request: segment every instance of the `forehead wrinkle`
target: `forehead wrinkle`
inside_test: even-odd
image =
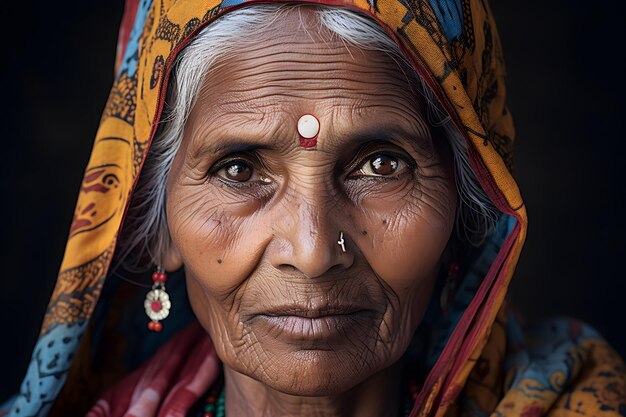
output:
[[[264,132],[271,131],[275,138],[284,138],[286,147],[297,146],[297,119],[308,110],[316,109],[312,112],[322,120],[322,130],[317,150],[321,150],[335,142],[332,134],[324,138],[325,127],[345,124],[349,129],[357,125],[366,128],[370,120],[395,120],[394,124],[403,127],[406,132],[410,131],[421,149],[430,151],[432,147],[429,128],[420,111],[423,107],[415,97],[405,94],[401,90],[393,89],[395,94],[390,92],[377,94],[358,95],[336,94],[336,91],[328,91],[326,95],[321,96],[325,102],[319,107],[320,96],[313,100],[300,94],[277,94],[255,95],[254,99],[246,98],[235,99],[229,94],[222,94],[219,103],[208,103],[212,108],[207,114],[207,120],[213,125],[222,127],[226,130],[239,130],[250,134],[246,136],[261,136],[266,139],[258,142],[269,143]],[[284,126],[284,132],[279,129],[280,125]],[[257,130],[254,125],[262,126]]]
[[[366,63],[353,62],[349,60],[338,59],[328,60],[314,59],[323,55],[313,53],[299,54],[289,59],[278,58],[274,55],[271,59],[265,60],[254,57],[249,59],[233,58],[218,69],[233,77],[233,81],[248,78],[263,76],[272,76],[276,74],[288,74],[292,77],[300,75],[310,78],[321,72],[327,72],[343,73],[344,77],[356,82],[367,82],[361,80],[361,76],[365,75],[376,82],[396,82],[402,84],[408,84],[406,73],[392,61],[378,61],[370,60]],[[324,80],[328,79],[320,74],[318,78]],[[345,54],[336,55],[345,57]]]
[[[333,77],[335,79],[310,79],[303,82],[299,80],[296,88],[292,85],[296,82],[290,77],[278,82],[274,80],[262,83],[258,81],[247,83],[240,80],[229,83],[214,83],[203,90],[204,98],[199,101],[211,106],[217,106],[226,111],[246,111],[251,109],[280,108],[280,104],[286,107],[298,107],[308,113],[321,103],[322,107],[327,104],[322,101],[329,101],[334,105],[353,105],[357,106],[361,103],[374,104],[385,101],[390,105],[409,108],[422,107],[417,105],[419,99],[415,94],[411,94],[406,83],[400,83],[395,80],[382,83],[369,83],[365,82],[353,83],[351,78]]]
[[[406,108],[395,109],[387,106],[360,105],[356,107],[350,106],[343,111],[339,108],[332,108],[334,120],[341,120],[347,123],[330,126],[329,138],[333,139],[335,147],[339,148],[344,145],[345,139],[356,138],[363,141],[380,140],[386,139],[375,135],[390,134],[393,139],[405,140],[416,145],[415,152],[425,151],[430,155],[433,149],[432,137],[428,125],[419,112],[409,113]],[[374,118],[372,114],[378,115]]]
[[[348,122],[337,126],[331,123],[320,132],[322,138],[316,152],[312,154],[305,150],[308,159],[315,159],[317,154],[335,153],[347,145],[374,140],[389,140],[410,143],[417,153],[427,152],[424,156],[432,155],[433,146],[430,132],[424,120],[419,114],[413,115],[407,114],[405,108],[395,109],[383,105],[384,111],[381,118],[380,106],[330,106],[326,115],[326,120],[339,120]],[[205,117],[195,129],[189,151],[190,155],[196,160],[206,157],[220,151],[222,143],[241,142],[274,149],[286,155],[298,149],[296,123],[288,112],[284,111],[259,111],[219,112],[220,116],[216,118]],[[367,123],[374,119],[369,115],[374,111],[383,122]],[[398,109],[402,114],[396,114]]]
[[[381,108],[402,109],[403,105],[399,104],[391,105],[382,101],[386,98],[399,98],[396,96],[392,96],[388,94],[380,94],[375,97],[371,97],[362,104],[357,104],[360,98],[360,94],[339,94],[335,91],[320,92],[308,90],[296,93],[277,92],[276,90],[261,92],[252,99],[243,94],[238,98],[232,98],[227,101],[222,103],[223,107],[228,107],[230,112],[236,113],[248,110],[263,111],[274,109],[277,111],[285,111],[285,109],[291,109],[289,112],[299,117],[304,114],[310,113],[314,114],[319,118],[321,113],[319,109],[323,109],[329,106],[333,106],[363,108]],[[420,107],[410,102],[406,102],[408,108],[418,108]],[[305,93],[309,91],[319,93],[313,98]],[[326,103],[320,104],[321,100]]]
[[[399,78],[403,83],[407,82],[404,70],[394,58],[383,52],[373,51],[368,51],[352,46],[348,46],[341,42],[334,42],[334,45],[329,47],[328,43],[314,47],[308,42],[276,42],[275,38],[269,39],[258,39],[252,44],[247,41],[238,45],[237,54],[229,54],[227,59],[222,58],[220,63],[213,68],[230,76],[235,75],[235,79],[242,76],[276,72],[291,73],[297,72],[314,73],[328,67],[354,74],[374,76],[378,79]],[[359,53],[354,55],[351,50]]]
[[[240,116],[244,119],[237,123],[246,124],[246,128],[250,128],[249,121],[256,122],[265,118],[268,123],[272,119],[276,119],[276,123],[283,123],[293,137],[297,139],[297,121],[301,115],[305,113],[305,109],[316,109],[312,112],[321,119],[323,131],[325,125],[338,125],[345,124],[350,126],[365,125],[371,120],[396,120],[396,124],[400,124],[415,132],[420,132],[422,136],[428,136],[429,130],[425,118],[421,115],[419,103],[404,101],[402,97],[393,97],[399,100],[383,100],[389,96],[382,94],[378,97],[365,99],[361,97],[348,98],[344,95],[335,96],[331,94],[324,96],[325,103],[320,106],[315,101],[295,102],[291,99],[303,99],[297,95],[269,95],[262,99],[258,97],[254,100],[239,100],[222,104],[216,113],[227,114],[227,117],[220,117],[219,125],[232,123]],[[301,105],[304,109],[298,111]]]
[[[395,93],[408,94],[404,91],[410,86],[405,82],[401,83],[396,80],[380,80],[375,82],[370,82],[359,80],[358,77],[349,77],[343,74],[343,70],[340,74],[333,74],[334,71],[318,71],[310,70],[311,75],[305,74],[303,70],[296,73],[283,76],[272,76],[270,75],[282,73],[278,71],[272,72],[265,72],[259,75],[260,80],[249,81],[246,77],[242,77],[234,82],[236,83],[227,91],[230,93],[246,93],[250,91],[255,91],[259,89],[278,88],[293,90],[297,92],[303,89],[314,90],[321,90],[331,89],[341,91],[353,92],[361,94],[379,94],[380,89],[388,94],[390,89],[399,90]],[[347,86],[346,83],[352,83],[356,86]]]
[[[408,96],[411,89],[405,73],[394,59],[385,54],[349,47],[359,51],[358,58],[349,53],[348,46],[334,41],[335,48],[328,50],[328,42],[322,43],[327,47],[310,48],[310,40],[306,39],[299,42],[277,43],[275,38],[264,36],[253,44],[247,41],[243,42],[237,53],[229,56],[213,68],[211,76],[206,77],[203,90],[215,90],[210,96],[225,104],[260,107],[252,103],[254,99],[267,100],[304,98],[333,99],[337,96],[344,95],[349,99],[358,99],[357,95],[361,94],[373,96],[391,91]],[[286,36],[289,31],[274,30],[266,32],[271,35],[282,34]],[[306,51],[293,51],[295,45],[305,45],[309,47]],[[327,59],[330,58],[342,56],[346,59]],[[334,90],[334,94],[329,94],[327,90]]]
[[[303,65],[298,65],[295,69],[269,62],[266,66],[250,66],[248,70],[243,70],[232,63],[224,68],[230,81],[226,83],[211,82],[216,91],[212,95],[222,102],[229,101],[233,102],[267,98],[272,95],[306,99],[311,98],[320,99],[333,98],[342,95],[349,99],[360,99],[361,95],[373,97],[396,96],[400,97],[407,101],[414,101],[412,89],[404,74],[394,68],[389,66],[365,69],[358,65],[346,65],[342,69],[335,64],[326,67]]]
[[[281,135],[281,130],[283,126],[277,113],[272,113],[243,111],[233,112],[226,112],[208,113],[203,117],[194,119],[192,131],[189,136],[190,144],[188,153],[195,159],[211,155],[220,150],[224,140],[255,144],[279,149],[283,147],[277,145],[273,138]],[[218,113],[217,117],[210,116]]]
[[[211,70],[211,74],[203,84],[201,101],[207,106],[212,114],[227,114],[226,118],[219,117],[221,128],[229,126],[238,131],[258,129],[253,124],[273,119],[275,124],[284,124],[286,146],[298,145],[296,123],[301,114],[312,113],[321,118],[324,113],[331,114],[330,118],[322,120],[322,131],[327,123],[335,124],[348,114],[352,116],[362,114],[367,117],[357,117],[355,123],[364,127],[372,125],[367,118],[374,115],[374,119],[395,118],[395,123],[415,133],[419,139],[431,137],[421,114],[423,107],[413,89],[404,70],[394,59],[383,52],[368,51],[335,41],[312,45],[310,38],[302,39],[303,34],[293,41],[291,30],[272,30],[252,42],[247,40],[238,45],[236,54],[231,54]],[[321,150],[333,141],[331,137],[326,138],[320,137],[317,149]],[[426,139],[419,144],[421,148],[430,149],[429,143]],[[266,127],[260,127],[257,134],[265,137]],[[282,38],[290,38],[289,44],[278,42]],[[349,49],[354,49],[358,54],[351,54]],[[333,112],[345,116],[332,116]],[[274,128],[276,135],[280,128]]]
[[[416,99],[415,95],[410,93],[407,83],[400,83],[395,80],[391,80],[375,83],[355,80],[351,77],[331,76],[327,78],[317,77],[300,78],[288,77],[281,78],[273,77],[262,82],[255,79],[250,82],[241,79],[231,84],[219,94],[215,95],[222,104],[235,106],[235,108],[243,106],[259,106],[256,102],[273,101],[280,98],[293,99],[301,99],[305,101],[333,100],[344,101],[373,101],[389,99],[390,102],[398,101],[399,102],[414,103]]]
[[[300,41],[294,40],[292,35],[287,35],[283,36],[287,42],[280,37],[284,32],[284,30],[277,30],[278,35],[263,39],[261,38],[254,38],[254,42],[249,39],[240,39],[235,41],[240,52],[251,53],[256,57],[263,58],[272,58],[273,56],[292,55],[300,55],[307,56],[311,54],[315,54],[321,56],[331,56],[344,55],[352,61],[358,61],[357,56],[364,57],[367,55],[374,54],[369,58],[374,61],[381,61],[394,60],[389,54],[384,51],[376,49],[365,49],[355,45],[347,43],[340,38],[331,41],[317,42],[311,42],[307,40]],[[282,49],[288,45],[289,49]]]

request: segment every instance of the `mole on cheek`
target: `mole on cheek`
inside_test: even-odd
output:
[[[361,233],[363,235],[367,235],[367,230],[362,230]]]
[[[387,223],[387,219],[384,219],[382,222],[383,225],[386,225]]]
[[[222,259],[217,259],[218,264],[221,264],[222,263]]]

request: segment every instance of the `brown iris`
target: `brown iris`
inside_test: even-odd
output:
[[[371,169],[373,173],[380,175],[388,175],[393,174],[397,170],[398,166],[398,162],[396,158],[388,155],[377,155],[370,160]]]
[[[225,177],[230,180],[240,182],[244,182],[249,180],[252,176],[252,168],[250,165],[238,162],[228,165],[225,169]]]

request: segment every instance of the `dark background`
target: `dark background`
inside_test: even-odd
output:
[[[623,161],[625,119],[623,65],[626,1],[543,0],[492,1],[508,66],[509,105],[517,124],[516,174],[529,211],[529,235],[512,285],[511,296],[530,322],[553,315],[572,315],[591,323],[626,357],[626,293],[625,199]],[[0,307],[0,370],[0,401],[17,391],[29,360],[62,257],[78,189],[112,79],[117,30],[124,5],[121,0],[66,1],[62,2],[12,2],[3,12],[1,74],[2,91],[2,141],[0,165]]]

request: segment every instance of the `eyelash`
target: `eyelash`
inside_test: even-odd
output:
[[[245,189],[254,187],[259,184],[256,182],[240,182],[227,180],[216,175],[221,170],[235,164],[240,163],[250,165],[254,171],[257,169],[258,164],[258,158],[252,151],[252,155],[249,155],[249,158],[237,157],[226,157],[215,164],[208,172],[207,177],[215,177],[223,184],[227,186],[241,189]],[[256,164],[254,160],[257,160]]]
[[[344,179],[352,181],[357,180],[362,180],[378,182],[395,181],[407,173],[412,173],[417,164],[413,158],[392,150],[384,150],[378,149],[363,156],[362,155],[367,152],[362,149],[372,147],[365,145],[357,154],[353,160],[359,161],[357,164],[353,162],[349,164],[349,172]],[[240,189],[246,189],[262,185],[268,185],[271,183],[264,183],[260,181],[251,181],[241,182],[228,180],[216,175],[219,171],[232,165],[240,163],[251,166],[254,172],[259,171],[259,166],[263,165],[255,151],[246,152],[245,157],[239,156],[226,157],[216,163],[208,172],[207,177],[215,177],[224,185]],[[353,173],[358,170],[374,158],[380,156],[390,156],[400,160],[407,164],[408,169],[397,175],[391,175],[387,176],[383,175],[363,175],[353,176]]]
[[[347,180],[361,180],[382,182],[387,181],[395,181],[407,173],[413,171],[417,165],[414,159],[409,156],[390,150],[377,150],[377,151],[369,153],[364,157],[360,157],[357,153],[355,160],[361,161],[351,167],[350,172],[346,177]],[[377,156],[389,156],[402,161],[407,165],[407,169],[403,172],[386,176],[384,175],[365,175],[353,176],[353,173],[361,168]]]

